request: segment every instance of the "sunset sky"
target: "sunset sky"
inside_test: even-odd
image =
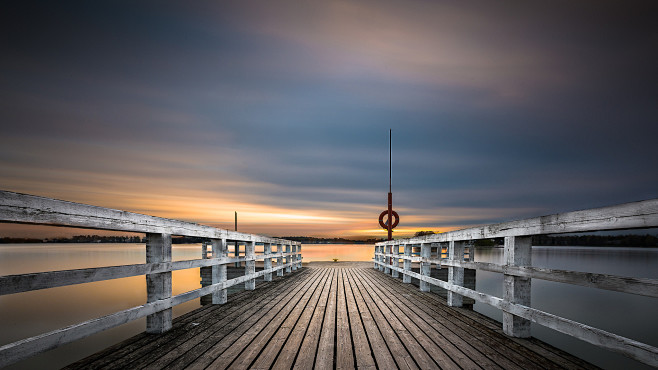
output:
[[[294,235],[360,237],[386,235],[378,226],[377,215],[386,208],[388,185],[388,131],[393,130],[393,203],[402,220],[394,236],[404,236],[419,230],[443,231],[476,225],[658,197],[658,3],[654,1],[399,1],[208,1],[177,3],[153,1],[17,1],[4,4],[0,16],[2,32],[0,67],[0,189],[20,192],[232,228],[234,210],[239,213],[241,231],[277,236]],[[2,225],[0,236],[25,235],[27,228]]]

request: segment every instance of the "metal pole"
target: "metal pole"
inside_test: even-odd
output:
[[[392,161],[391,162],[392,154],[391,156],[392,150],[392,129],[389,129],[389,182],[388,205],[388,219],[387,226],[388,236],[388,240],[392,240],[392,226],[393,222],[392,199],[391,185]]]

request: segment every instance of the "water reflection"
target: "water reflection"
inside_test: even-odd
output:
[[[658,299],[616,292],[533,279],[532,286],[532,307],[655,346],[658,346],[658,323],[655,319],[655,309]],[[591,247],[533,247],[532,258],[533,266],[567,270],[602,273],[614,275],[658,279],[658,249]],[[605,368],[646,368],[642,365],[619,355],[606,351],[533,323],[532,330],[534,336],[566,350],[576,355]],[[477,290],[500,297],[503,293],[502,274],[478,271],[477,276]],[[475,254],[475,260],[480,262],[503,263],[503,248],[477,248]],[[503,313],[486,305],[477,303],[474,309],[501,322]]]
[[[0,345],[5,344],[132,307],[138,306],[146,302],[146,286],[144,276],[132,277],[28,292],[4,296],[0,296]],[[145,263],[145,246],[141,244],[95,244],[0,244],[0,275],[4,275]],[[141,319],[50,351],[9,367],[10,369],[29,368],[49,369],[61,367],[143,331],[145,326],[145,320]],[[335,258],[342,261],[367,261],[373,259],[374,245],[302,245],[303,262],[318,261],[329,261]],[[196,269],[172,271],[172,289],[174,296],[200,287],[200,270]],[[174,244],[172,252],[173,261],[199,259],[201,255],[201,244],[182,245]],[[200,306],[198,299],[174,307],[174,318]],[[256,253],[263,253],[263,247],[256,245]],[[228,245],[232,256],[234,246]],[[240,249],[244,255],[244,245]]]

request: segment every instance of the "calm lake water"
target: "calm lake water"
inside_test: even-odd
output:
[[[0,346],[5,344],[140,305],[146,303],[146,284],[144,276],[132,277],[22,293],[0,297]],[[141,244],[0,244],[0,275],[145,263],[145,246]],[[145,330],[145,318],[118,327],[44,353],[9,367],[9,369],[57,369]],[[327,261],[337,258],[342,261],[367,261],[373,257],[374,245],[322,245],[312,244],[302,246],[303,262]],[[172,289],[174,295],[200,288],[200,272],[197,268],[172,272]],[[172,252],[173,261],[197,259],[201,256],[201,245],[175,245]],[[199,307],[199,298],[173,308],[174,318]],[[256,253],[262,253],[262,246],[256,246]]]
[[[0,297],[0,345],[143,304],[146,300],[145,281],[143,276],[49,289]],[[657,299],[535,280],[532,287],[532,306],[536,308],[653,345],[658,347],[658,322],[655,317]],[[0,244],[0,275],[141,263],[145,262],[145,247],[141,244]],[[533,266],[658,279],[658,249],[575,247],[533,247]],[[16,369],[32,368],[47,369],[58,368],[143,331],[145,327],[145,320],[141,319],[45,353],[10,367]],[[612,369],[644,368],[641,364],[539,326],[533,326],[533,335],[602,367]],[[371,245],[306,245],[302,247],[304,262],[325,261],[336,258],[342,261],[370,261],[375,247]],[[178,294],[200,287],[199,268],[173,272],[173,293]],[[477,272],[477,290],[502,297],[502,275],[488,272]],[[201,245],[173,245],[173,260],[197,259],[200,255]],[[502,259],[502,248],[482,248],[475,251],[475,261],[500,263]],[[475,310],[498,320],[502,320],[502,313],[483,304],[475,304]],[[174,317],[199,307],[199,301],[195,300],[174,308]]]

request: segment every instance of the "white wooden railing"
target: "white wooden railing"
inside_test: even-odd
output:
[[[150,333],[162,333],[172,328],[172,307],[205,295],[212,295],[212,304],[222,304],[227,302],[227,288],[244,282],[246,291],[255,289],[255,279],[262,276],[265,281],[271,281],[273,271],[279,276],[302,267],[301,244],[297,242],[232,231],[181,221],[35,196],[5,191],[0,191],[0,222],[60,226],[142,233],[146,233],[146,263],[140,264],[58,271],[0,276],[0,295],[15,294],[36,290],[142,275],[147,277],[147,303],[142,305],[5,345],[0,348],[0,367],[6,366],[36,354],[146,316],[146,331]],[[172,296],[171,271],[212,266],[212,284],[192,291]],[[172,262],[172,235],[207,238],[212,248],[210,258]],[[245,262],[245,275],[227,281],[226,264]],[[244,256],[228,257],[228,243],[245,246]],[[255,243],[264,244],[264,254],[255,255]],[[264,260],[264,269],[256,273],[255,260]],[[272,245],[277,245],[276,252],[272,252]],[[272,259],[276,259],[276,266],[272,266]]]
[[[658,227],[658,199],[607,207],[552,215],[412,238],[380,242],[375,245],[374,268],[397,277],[402,274],[404,283],[411,283],[411,277],[420,280],[420,291],[429,291],[429,283],[447,290],[447,305],[460,307],[464,296],[503,310],[503,332],[508,335],[523,338],[530,337],[530,323],[534,322],[609,350],[615,351],[658,368],[658,348],[596,328],[548,313],[531,307],[531,282],[533,278],[658,298],[658,280],[532,267],[531,254],[531,237],[535,235],[646,228]],[[464,268],[504,273],[503,299],[463,287]],[[468,261],[464,258],[466,249],[472,250],[469,246],[473,240],[504,237],[504,265]],[[448,267],[448,282],[430,277],[431,264]],[[420,273],[412,272],[411,262],[420,262]],[[441,258],[441,249],[447,245],[448,258]],[[412,247],[420,248],[420,256],[413,256]],[[432,247],[438,247],[438,255],[432,256]],[[400,247],[404,247],[404,253],[400,255]],[[398,266],[401,259],[404,267]]]

